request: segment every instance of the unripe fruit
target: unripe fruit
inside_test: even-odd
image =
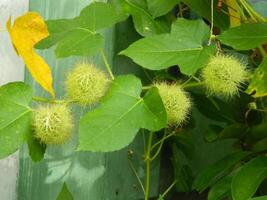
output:
[[[158,89],[167,113],[168,124],[171,125],[178,126],[183,124],[187,120],[191,107],[191,101],[187,93],[183,90],[181,86],[173,84],[168,84],[164,82],[160,82],[162,83],[156,83],[155,85]]]
[[[202,73],[202,77],[208,91],[208,94],[213,95],[224,97],[228,99],[237,94],[238,94],[239,89],[246,80],[248,76],[248,73],[245,65],[241,63],[238,59],[232,56],[220,55],[220,54],[211,58],[209,62],[206,67],[203,68]]]
[[[108,88],[110,81],[107,77],[105,73],[95,67],[94,65],[85,63],[81,63],[76,65],[74,69],[68,74],[66,84],[67,93],[69,98],[74,101],[81,104],[82,105],[90,105],[95,104],[99,102],[100,98],[104,96]]]
[[[73,121],[72,116],[70,110],[66,105],[60,104],[55,104],[53,105],[45,106],[37,108],[34,113],[33,125],[34,129],[34,135],[41,143],[48,144],[61,144],[66,142],[71,136],[72,131],[73,127]]]

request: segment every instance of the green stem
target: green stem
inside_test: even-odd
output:
[[[35,96],[31,98],[33,99],[32,100],[39,102],[48,103],[52,102],[48,99],[40,97]]]
[[[250,110],[255,110],[261,112],[267,112],[267,108],[266,110],[264,109],[252,109]]]
[[[145,190],[142,182],[139,176],[138,175],[138,174],[131,160],[131,158],[128,158],[130,167],[138,181],[139,184],[144,194],[145,194]]]
[[[150,85],[152,86],[144,86],[143,85],[142,90],[148,90],[152,88],[154,86]]]
[[[211,42],[214,38],[213,34],[214,22],[214,0],[211,0],[211,22],[210,33],[210,37],[208,42],[208,46],[212,45],[211,44]]]
[[[75,103],[72,101],[68,101],[70,102],[63,100],[50,100],[46,98],[35,96],[31,98],[33,99],[32,100],[37,102],[46,103],[58,104],[63,103]]]
[[[197,82],[193,83],[189,83],[184,85],[183,88],[185,89],[197,87],[201,87],[205,85],[205,83],[203,82]]]
[[[145,154],[146,170],[146,177],[145,194],[145,200],[149,200],[150,183],[150,176],[151,160],[150,158],[151,154],[151,149],[153,134],[153,132],[151,132],[150,131],[147,145],[146,156]]]
[[[172,188],[176,185],[177,181],[176,179],[166,190],[161,196],[163,198],[169,193]]]
[[[166,140],[171,137],[175,135],[177,133],[174,131],[168,135],[165,134],[163,138],[157,142],[151,147],[151,151]]]
[[[258,48],[263,58],[267,57],[267,54],[265,50],[262,46],[259,46]]]
[[[105,55],[104,51],[102,49],[101,52],[100,51],[103,60],[105,64],[107,70],[112,80],[116,79],[115,78],[113,74],[110,66]]]

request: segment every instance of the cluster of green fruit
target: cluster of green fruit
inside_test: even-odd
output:
[[[233,56],[229,56],[218,54],[210,59],[209,63],[202,69],[201,78],[207,90],[207,95],[215,95],[229,99],[230,98],[237,94],[243,83],[247,80],[248,72],[245,65]],[[74,102],[83,106],[91,106],[97,104],[99,101],[105,94],[112,82],[106,75],[104,72],[98,69],[94,65],[83,63],[77,65],[67,76],[66,85],[67,98],[72,102]],[[35,110],[34,119],[34,124],[35,136],[41,143],[48,144],[61,144],[67,141],[71,136],[73,125],[73,119],[70,108],[66,102],[61,104],[51,104],[45,107],[41,106]],[[176,83],[157,82],[153,85],[158,88],[159,93],[161,97],[167,113],[168,123],[171,126],[181,126],[187,121],[192,105],[191,99],[188,93],[184,90],[183,86]]]

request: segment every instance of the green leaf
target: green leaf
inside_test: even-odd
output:
[[[225,177],[216,183],[209,191],[208,196],[208,200],[222,200],[231,195],[231,187],[232,175],[230,175]]]
[[[163,0],[147,0],[148,9],[150,13],[151,13],[154,18],[164,15],[170,11],[174,6],[178,4],[181,0],[167,0],[169,1]]]
[[[126,11],[127,12],[132,15],[133,20],[135,28],[138,33],[143,36],[147,36],[157,34],[164,33],[168,32],[168,25],[159,19],[154,19],[150,14],[147,9],[147,6],[145,1],[129,0],[121,0],[121,2],[123,6]]]
[[[30,87],[21,82],[16,82],[14,83],[10,83],[0,87],[0,105],[1,103],[0,110],[0,158],[4,158],[4,157],[9,155],[16,151],[23,143],[23,142],[27,140],[27,136],[31,131],[31,109],[29,108],[29,104],[32,98],[32,91]]]
[[[208,20],[211,21],[211,1],[209,0],[182,0],[182,2],[186,4],[194,11]],[[229,16],[228,16],[222,12],[218,12],[217,9],[218,0],[214,0],[214,24],[220,28],[224,29],[224,30],[228,28],[229,26]]]
[[[159,200],[164,200],[164,199],[161,194],[159,197]]]
[[[120,21],[120,17],[119,19],[118,16],[117,12],[114,7],[110,4],[109,3],[93,2],[82,10],[79,17],[78,16],[77,20],[82,29],[83,28],[90,30],[91,32],[95,32],[98,30],[105,28],[110,27],[119,21]]]
[[[66,183],[64,183],[61,191],[57,198],[57,200],[72,200],[74,199],[71,193],[68,188]]]
[[[267,96],[267,58],[265,58],[261,64],[256,70],[246,91],[246,93],[251,94],[252,94],[252,96],[256,98],[261,97]],[[267,39],[267,35],[266,33],[266,37]]]
[[[218,37],[219,40],[224,44],[232,47],[237,50],[249,50],[257,47],[267,42],[267,23],[250,23],[248,24],[242,24],[241,26],[232,28],[224,32],[220,35]]]
[[[29,134],[28,137],[28,141],[27,139],[29,154],[33,162],[38,162],[42,160],[43,160],[46,149],[46,145],[42,144],[40,144],[40,142],[35,138],[34,138],[32,134]]]
[[[249,200],[267,200],[267,196],[259,196],[261,197],[250,198]]]
[[[193,174],[191,169],[188,164],[189,162],[187,158],[183,152],[177,147],[179,145],[173,145],[172,148],[173,155],[172,162],[174,169],[174,174],[176,182],[176,190],[180,192],[190,192],[191,190],[192,182],[193,178]]]
[[[91,55],[95,53],[96,52],[101,50],[104,44],[104,38],[99,34],[93,34],[89,32],[85,29],[86,30],[83,29],[79,30],[73,30],[68,33],[63,40],[59,42],[55,51],[56,55],[58,58],[67,57],[73,55],[82,56]]]
[[[138,64],[148,69],[155,70],[159,70],[167,68],[174,65],[179,65],[180,69],[183,73],[187,75],[191,75],[195,73],[198,69],[202,68],[208,61],[210,57],[215,51],[215,46],[203,47],[202,44],[203,42],[208,39],[209,29],[207,25],[201,20],[187,20],[182,18],[178,18],[176,22],[173,23],[171,33],[169,34],[154,35],[137,41],[121,52],[120,54],[125,55],[131,58]]]
[[[226,127],[220,132],[219,137],[220,139],[233,138],[241,138],[246,132],[247,128],[245,124],[237,123],[233,123],[235,124],[232,124]]]
[[[267,148],[267,138],[265,138],[256,142],[253,143],[255,144],[253,144],[251,149],[254,151],[258,152],[263,151],[265,151]],[[263,131],[266,132],[266,129]]]
[[[214,124],[210,124],[208,127],[208,128],[204,133],[204,137],[207,142],[213,142],[217,140],[219,136],[219,135],[223,129],[222,127]]]
[[[232,194],[233,200],[243,200],[251,198],[256,193],[257,189],[261,183],[267,176],[267,157],[260,156],[252,160],[247,163],[242,167],[241,168],[233,178],[232,184],[231,186],[232,190]]]
[[[67,36],[68,32],[78,27],[77,17],[73,19],[66,19],[50,20],[46,21],[46,22],[48,29],[50,35],[46,38],[42,40],[34,46],[36,47],[34,48],[41,49],[45,49],[49,48],[53,46],[61,40],[63,40],[66,34]]]
[[[166,127],[166,112],[161,99],[156,88],[153,88],[147,92],[144,98],[140,98],[142,87],[141,81],[133,75],[118,76],[113,82],[107,94],[103,99],[99,107],[87,113],[80,121],[79,136],[79,145],[78,150],[85,151],[98,151],[105,152],[118,150],[129,144],[134,138],[140,128],[144,128],[153,131]]]
[[[72,19],[68,19],[48,20],[47,24],[50,35],[46,38],[38,43],[35,47],[39,49],[44,49],[49,48],[54,45],[58,43],[56,50],[56,57],[67,57],[72,55],[81,56],[92,55],[96,53],[103,48],[104,42],[104,38],[98,33],[101,29],[109,27],[120,21],[125,19],[125,16],[121,15],[115,8],[115,7],[108,3],[94,2],[88,6],[83,9],[78,17]]]
[[[228,106],[226,103],[219,99],[215,98],[207,98],[206,96],[197,94],[196,93],[192,93],[192,95],[196,103],[196,106],[201,113],[207,117],[213,120],[225,122],[229,123],[235,121],[234,117],[231,111],[232,111]]]
[[[225,157],[214,164],[208,167],[201,172],[200,173],[197,177],[194,183],[194,188],[199,191],[203,191],[207,188],[209,187],[217,181],[226,173],[237,163],[239,162],[247,156],[249,154],[246,152],[235,152]]]

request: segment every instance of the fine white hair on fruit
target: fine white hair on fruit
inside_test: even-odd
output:
[[[191,108],[192,104],[191,100],[187,92],[185,92],[183,88],[179,85],[175,84],[169,84],[165,82],[159,82],[154,85],[157,87],[167,113],[168,124],[171,125],[176,126],[180,126],[187,121]]]
[[[110,83],[110,81],[107,77],[105,73],[96,67],[95,65],[86,63],[78,63],[69,73],[67,76],[66,85],[66,87],[68,98],[82,105],[92,105],[98,103],[100,99],[104,96],[107,90]]]
[[[66,142],[70,138],[72,134],[73,124],[73,118],[70,110],[68,106],[64,104],[51,104],[53,105],[42,106],[38,107],[34,112],[33,124],[34,130],[34,135],[41,143],[48,144],[61,144]]]
[[[207,89],[207,93],[210,95],[213,95],[229,99],[238,94],[239,90],[248,78],[248,72],[246,68],[246,65],[239,60],[233,56],[219,54],[212,57],[202,71],[202,75],[201,75]]]

